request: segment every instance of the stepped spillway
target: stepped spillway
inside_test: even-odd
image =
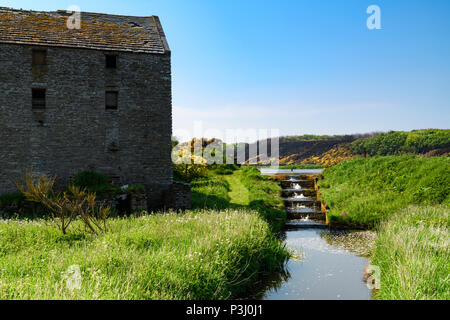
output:
[[[295,175],[293,175],[281,180],[282,192],[283,198],[288,216],[289,219],[297,219],[326,220],[325,215],[321,210],[321,202],[318,198],[316,183],[313,177],[302,177]]]

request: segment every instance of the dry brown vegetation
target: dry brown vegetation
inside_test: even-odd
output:
[[[28,201],[39,203],[48,209],[53,221],[64,234],[67,234],[67,230],[74,220],[79,219],[84,222],[85,229],[95,234],[107,231],[107,226],[106,221],[112,209],[103,205],[104,204],[97,205],[96,200],[96,194],[87,192],[85,189],[72,185],[68,186],[68,192],[56,193],[53,188],[55,183],[56,177],[48,178],[45,174],[37,178],[28,172],[24,178],[25,186],[19,184],[18,188],[24,195]]]

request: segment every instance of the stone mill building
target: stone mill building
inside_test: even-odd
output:
[[[171,93],[171,53],[160,21],[157,16],[140,17],[122,16],[91,13],[80,13],[80,28],[68,28],[68,20],[72,15],[64,11],[40,12],[0,8],[0,194],[17,191],[15,184],[26,169],[38,174],[57,175],[59,185],[66,185],[77,172],[93,171],[108,175],[116,185],[133,184],[145,184],[149,208],[157,208],[163,205],[163,195],[173,188],[173,178],[171,156],[172,114]]]

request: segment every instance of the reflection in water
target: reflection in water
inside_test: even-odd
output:
[[[349,251],[359,256],[369,257],[376,239],[376,232],[368,231],[358,232],[348,231],[336,230],[334,231],[326,231],[321,233],[321,237],[326,240],[327,243],[333,246],[338,246],[344,248]]]
[[[308,300],[312,299],[327,300],[366,300],[371,299],[371,294],[363,280],[363,270],[369,263],[369,259],[355,255],[340,245],[333,245],[332,234],[320,229],[320,225],[305,225],[301,228],[292,228],[296,225],[300,227],[308,221],[292,221],[288,223],[289,228],[285,233],[286,246],[297,252],[302,252],[301,259],[291,259],[286,266],[286,271],[272,279],[265,281],[265,285],[261,287],[260,291],[250,298],[272,300]],[[324,240],[328,238],[330,243]]]
[[[260,282],[256,282],[252,290],[254,291],[250,294],[247,294],[244,299],[253,300],[263,300],[267,292],[274,290],[278,290],[284,283],[288,282],[291,276],[288,270],[284,269],[285,270],[268,275],[264,276]]]

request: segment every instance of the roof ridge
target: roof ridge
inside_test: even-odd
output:
[[[166,37],[158,16],[136,16],[114,15],[103,13],[81,12],[81,29],[72,29],[67,23],[70,13],[64,10],[52,11],[44,11],[28,10],[0,7],[0,43],[9,43],[45,46],[72,47],[99,50],[109,50],[142,53],[164,54],[170,52]]]
[[[44,11],[40,10],[24,9],[19,9],[8,7],[1,7],[0,5],[0,11],[5,10],[10,11],[25,12],[46,13],[66,13],[71,10],[65,10],[59,9],[55,11]],[[106,16],[121,17],[143,18],[149,18],[158,17],[154,15],[146,16],[137,16],[129,15],[117,14],[113,14],[97,12],[85,11],[81,11],[82,14],[90,14]]]

